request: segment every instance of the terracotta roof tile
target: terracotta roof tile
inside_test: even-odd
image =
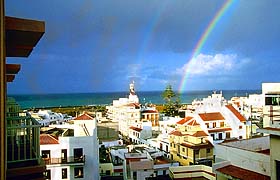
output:
[[[169,135],[182,136],[184,135],[179,131],[175,130],[176,131],[171,131],[173,132],[169,133]]]
[[[226,105],[227,108],[241,121],[239,122],[245,122],[246,120],[232,105]]]
[[[93,117],[86,113],[85,113],[73,119],[76,120],[94,120],[94,118]]]
[[[41,134],[40,137],[40,145],[55,144],[59,144],[59,142],[56,138],[49,134]]]
[[[212,113],[205,113],[199,114],[199,115],[203,121],[210,121],[221,120],[225,120],[225,119],[221,113],[219,112],[214,112]]]
[[[136,127],[131,126],[130,129],[135,130],[133,131],[141,132],[143,129]]]
[[[220,132],[230,131],[233,129],[229,128],[216,128],[212,129],[209,129],[208,131],[209,133]]]
[[[201,137],[208,136],[208,134],[206,132],[202,131],[198,131],[196,132],[190,136],[197,137]]]
[[[245,180],[251,180],[255,179],[262,180],[270,180],[270,177],[256,172],[241,168],[236,166],[230,165],[223,167],[216,170],[217,171],[235,178]]]
[[[194,126],[196,126],[201,125],[194,119],[190,120],[192,121],[187,122],[187,125]]]
[[[183,125],[184,124],[188,121],[192,119],[193,117],[188,116],[186,117],[185,118],[180,120],[180,121],[177,122],[177,124]]]

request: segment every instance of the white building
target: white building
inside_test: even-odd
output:
[[[215,164],[213,165],[213,169],[217,174],[216,178],[219,180],[234,179],[257,179],[270,180],[270,170],[271,172],[270,163],[270,150],[269,152],[270,147],[269,136],[264,137],[235,141],[228,142],[219,144],[216,145],[214,150],[215,158]]]
[[[117,148],[111,147],[111,154],[114,164],[119,166],[115,166],[114,169],[115,174],[119,174],[123,175],[123,178],[127,180],[138,179],[144,179],[148,177],[156,177],[160,175],[164,175],[169,174],[169,168],[179,166],[179,163],[168,159],[163,156],[163,153],[153,148],[149,147],[145,145],[131,145],[126,148]]]
[[[112,106],[106,106],[107,112],[107,117],[111,120],[119,123],[119,131],[123,140],[130,142],[137,143],[145,143],[145,141],[141,141],[152,137],[152,130],[158,130],[159,122],[159,113],[155,107],[144,107],[139,104],[139,99],[135,92],[134,86],[134,82],[130,84],[130,93],[128,98],[119,98],[119,100],[114,100]]]
[[[96,120],[92,117],[87,114],[82,114],[73,120],[73,124],[55,125],[51,127],[46,128],[42,128],[43,133],[40,136],[40,145],[41,153],[42,157],[46,164],[47,169],[46,173],[47,179],[77,179],[75,178],[90,180],[99,180],[99,142],[97,136]]]
[[[135,93],[134,86],[134,82],[130,84],[130,93],[128,98],[119,98],[119,100],[115,100],[113,101],[113,105],[109,106],[106,106],[108,119],[119,123],[119,130],[121,134],[123,137],[128,139],[129,132],[129,128],[132,126],[136,125],[140,120],[141,116],[140,115],[140,106],[138,97]]]
[[[53,112],[50,110],[39,110],[38,112],[34,112],[32,111],[28,112],[32,117],[38,121],[40,125],[45,126],[49,126],[51,124],[60,124],[69,120],[73,118],[72,117],[65,114]]]
[[[212,138],[214,142],[220,142],[225,139],[234,138],[243,139],[248,138],[248,134],[247,130],[249,129],[249,125],[248,125],[245,117],[241,115],[237,108],[237,106],[233,104],[230,104],[223,98],[222,93],[218,94],[214,92],[212,95],[202,99],[201,101],[195,100],[193,103],[193,107],[194,109],[190,112],[186,113],[186,117],[191,117],[195,119],[201,126],[201,127],[205,132],[209,133]]]
[[[263,83],[262,86],[263,102],[264,103],[263,114],[264,118],[263,119],[263,127],[272,127],[270,126],[276,127],[280,127],[280,83]]]

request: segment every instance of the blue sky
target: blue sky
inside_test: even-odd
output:
[[[22,67],[14,82],[8,84],[8,93],[12,94],[31,93],[59,93],[82,92],[127,91],[129,82],[135,80],[137,91],[164,90],[167,84],[171,84],[175,90],[178,89],[184,74],[184,68],[188,65],[192,51],[206,27],[224,2],[219,0],[210,1],[206,0],[92,0],[75,0],[59,1],[55,0],[43,1],[31,0],[27,1],[17,0],[8,0],[6,4],[6,15],[11,16],[45,21],[46,32],[31,54],[29,58],[7,58],[7,63],[20,63]],[[184,90],[261,89],[261,82],[277,82],[280,78],[279,68],[280,32],[279,10],[280,0],[255,0],[253,1],[235,1],[221,18],[209,36],[200,53],[192,63]]]

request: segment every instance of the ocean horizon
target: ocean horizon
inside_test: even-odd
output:
[[[14,98],[19,105],[20,105],[22,109],[35,108],[49,108],[54,107],[77,106],[100,105],[107,105],[120,98],[124,98],[129,96],[129,92],[125,91],[123,92],[104,92],[82,93],[61,93],[39,94],[8,94],[8,97]],[[137,94],[141,104],[149,103],[158,104],[163,104],[164,101],[161,95],[163,91],[140,91],[135,93]],[[180,98],[182,104],[189,104],[195,99],[201,99],[209,96],[215,91],[211,90],[197,90],[195,91],[186,91],[179,94]],[[247,96],[250,94],[261,94],[261,90],[218,90],[215,92],[219,93],[222,91],[224,98],[228,100],[232,97],[237,96]]]

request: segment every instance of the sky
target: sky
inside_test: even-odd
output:
[[[279,70],[280,66],[279,44],[280,36],[280,16],[279,12],[280,0],[232,1],[225,12],[218,20],[196,56],[192,57],[194,49],[211,21],[226,1],[218,0],[211,1],[207,0],[66,0],[62,1],[54,0],[43,1],[33,0],[24,1],[20,0],[9,0],[5,2],[7,16],[45,21],[45,33],[28,58],[7,58],[7,63],[21,63],[21,69],[12,83],[8,83],[8,94],[76,93],[87,92],[102,92],[127,91],[130,82],[135,81],[136,91],[149,91],[156,90],[163,91],[168,84],[172,85],[173,89],[182,91],[195,90],[214,90],[261,89],[261,82],[279,82],[280,76]],[[183,80],[185,81],[184,86],[180,89]]]

